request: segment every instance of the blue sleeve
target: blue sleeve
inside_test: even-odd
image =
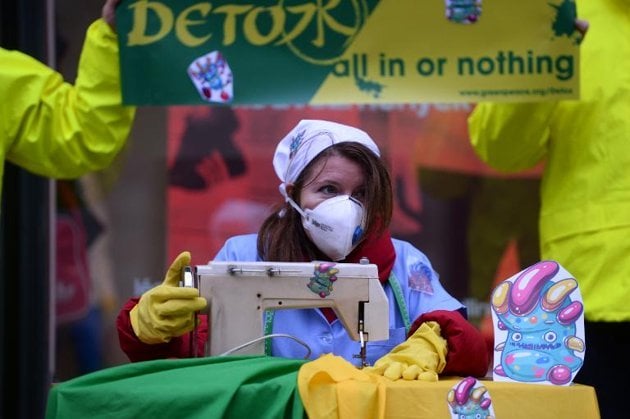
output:
[[[259,261],[257,249],[257,234],[249,234],[247,235],[240,235],[229,238],[215,256],[212,260],[221,261]]]
[[[461,303],[447,292],[442,285],[436,272],[427,256],[407,242],[397,240],[393,240],[397,256],[393,272],[400,284],[407,306],[411,322],[421,315],[425,313],[437,310],[458,310],[464,307]]]

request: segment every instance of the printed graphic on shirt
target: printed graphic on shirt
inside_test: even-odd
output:
[[[431,269],[427,265],[420,261],[415,263],[410,267],[408,279],[408,284],[410,289],[424,293],[429,295],[433,295],[434,291],[431,283],[432,273]]]

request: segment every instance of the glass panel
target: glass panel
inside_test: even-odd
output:
[[[73,272],[76,285],[63,285],[57,277],[57,304],[66,303],[65,312],[57,311],[56,377],[61,381],[97,369],[129,362],[119,346],[115,323],[119,310],[127,300],[160,283],[170,261],[182,250],[192,250],[194,264],[207,263],[230,235],[253,232],[281,199],[271,161],[277,142],[302,118],[330,119],[359,127],[369,132],[381,148],[383,157],[389,166],[395,187],[395,209],[391,235],[411,242],[429,256],[447,291],[468,304],[471,320],[483,329],[489,316],[488,295],[496,279],[504,279],[537,260],[538,169],[506,178],[488,169],[476,157],[468,142],[466,120],[472,105],[420,105],[379,107],[262,107],[258,108],[164,107],[140,107],[126,148],[109,168],[74,181],[58,182],[57,257],[60,272]],[[81,47],[87,26],[100,14],[102,0],[83,1],[80,8],[71,0],[57,1],[59,67],[69,80],[74,80]]]

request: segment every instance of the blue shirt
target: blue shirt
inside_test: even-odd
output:
[[[402,313],[407,312],[412,322],[422,314],[436,310],[456,310],[462,308],[462,304],[445,291],[439,280],[439,276],[426,256],[408,242],[392,239],[396,254],[396,259],[391,274],[400,286],[402,298],[402,305],[397,304],[392,286],[388,282],[383,287],[389,301],[389,340],[367,342],[367,360],[370,365],[406,340],[406,326]],[[361,344],[350,338],[341,321],[337,319],[330,324],[319,309],[285,309],[274,312],[273,333],[280,333],[294,336],[309,345],[311,350],[310,359],[318,359],[321,355],[330,353],[337,355],[358,366],[361,361],[354,356],[359,354]],[[235,236],[228,239],[213,260],[219,261],[260,261],[256,246],[257,234]],[[287,358],[303,358],[307,353],[306,348],[292,339],[279,337],[272,340],[272,355]]]

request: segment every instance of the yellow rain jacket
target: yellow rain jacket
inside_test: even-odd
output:
[[[127,139],[134,118],[135,108],[121,106],[120,76],[117,39],[115,33],[104,20],[100,19],[92,24],[88,30],[79,65],[78,74],[74,86],[65,82],[60,74],[38,61],[20,52],[0,49],[0,182],[2,178],[5,159],[38,175],[56,178],[76,178],[88,172],[104,168],[110,164]]]
[[[556,259],[577,279],[585,305],[585,317],[591,321],[630,321],[630,305],[626,302],[630,292],[630,1],[626,0],[578,1],[578,16],[589,21],[590,27],[581,46],[581,99],[577,101],[547,102],[524,104],[479,104],[469,118],[469,128],[472,144],[481,158],[495,168],[507,171],[515,171],[531,167],[541,160],[546,160],[541,189],[540,234],[542,259]]]

